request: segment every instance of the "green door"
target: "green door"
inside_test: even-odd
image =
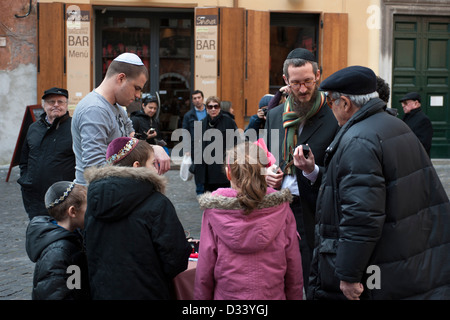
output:
[[[424,111],[431,119],[434,131],[431,152],[431,158],[450,158],[450,96],[450,17],[411,16],[395,15],[394,20],[394,46],[392,92],[391,101],[393,108],[399,109],[399,117],[403,117],[403,111],[399,99],[408,92],[415,91],[421,95],[422,100],[421,104]]]

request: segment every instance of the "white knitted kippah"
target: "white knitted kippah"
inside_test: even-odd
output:
[[[123,53],[114,59],[114,61],[117,61],[135,65],[144,65],[142,61],[136,54],[126,52],[128,53]]]

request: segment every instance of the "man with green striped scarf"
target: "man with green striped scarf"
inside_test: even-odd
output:
[[[276,156],[279,167],[275,173],[266,175],[266,180],[269,186],[277,189],[289,187],[294,199],[290,206],[294,214],[300,236],[300,249],[302,256],[303,273],[305,290],[307,289],[312,252],[314,245],[314,233],[316,202],[321,179],[325,150],[332,141],[339,128],[337,121],[332,112],[326,103],[325,94],[318,90],[320,75],[320,71],[314,54],[304,48],[297,48],[289,53],[283,67],[283,79],[290,89],[290,93],[285,102],[269,111],[266,118],[266,143],[270,152]],[[303,145],[309,145],[310,151],[308,157],[303,156]]]

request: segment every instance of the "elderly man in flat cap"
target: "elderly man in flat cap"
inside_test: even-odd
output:
[[[42,98],[42,104],[44,111],[39,120],[31,124],[28,130],[22,149],[19,166],[20,168],[20,177],[17,182],[21,185],[23,203],[30,220],[36,216],[49,215],[44,203],[44,197],[47,190],[53,183],[62,180],[73,180],[75,176],[75,156],[72,150],[71,119],[68,110],[68,90],[61,88],[54,87],[44,91]]]
[[[416,92],[409,92],[398,101],[402,103],[401,104],[404,112],[403,120],[411,129],[416,135],[421,142],[429,156],[432,143],[433,130],[431,122],[427,115],[423,111],[421,108],[421,96]]]
[[[325,95],[317,89],[320,78],[320,71],[314,55],[306,49],[296,48],[289,53],[283,65],[283,77],[285,82],[290,88],[290,93],[285,102],[269,111],[266,117],[266,143],[271,153],[275,155],[279,168],[275,174],[266,176],[267,184],[274,188],[289,188],[294,198],[291,207],[295,217],[299,233],[301,237],[300,244],[305,290],[307,289],[312,252],[314,245],[314,233],[316,201],[321,179],[320,169],[323,165],[325,150],[333,139],[338,129],[336,120],[326,102]],[[303,154],[303,145],[309,144],[310,152],[307,159]]]
[[[310,296],[316,299],[450,299],[450,278],[442,275],[450,274],[450,202],[427,154],[414,134],[404,122],[386,112],[386,103],[379,98],[376,89],[376,76],[371,69],[359,66],[351,66],[335,73],[322,82],[321,89],[328,92],[328,103],[341,127],[334,140],[327,149],[325,159],[326,170],[323,177],[317,204],[316,246],[314,250],[310,288]]]
[[[116,138],[121,137],[134,136],[134,129],[131,121],[123,108],[140,98],[144,86],[148,79],[148,71],[139,57],[132,53],[123,53],[114,59],[108,68],[105,77],[100,85],[82,99],[78,104],[74,112],[72,125],[73,149],[76,156],[76,184],[87,185],[83,175],[86,168],[105,164],[105,156],[108,144]],[[155,145],[154,147],[155,155],[159,165],[159,173],[164,174],[170,167],[170,159],[163,148]]]

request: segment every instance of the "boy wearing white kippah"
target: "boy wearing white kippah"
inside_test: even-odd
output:
[[[50,216],[36,216],[31,220],[26,232],[26,251],[31,261],[36,263],[33,280],[32,300],[74,300],[89,299],[90,293],[88,282],[87,264],[82,235],[79,229],[84,228],[84,216],[87,204],[86,199],[86,187],[67,181],[61,181],[53,184],[47,191],[45,195],[45,204]],[[68,279],[74,271],[68,272],[75,269],[75,276],[72,281]]]

